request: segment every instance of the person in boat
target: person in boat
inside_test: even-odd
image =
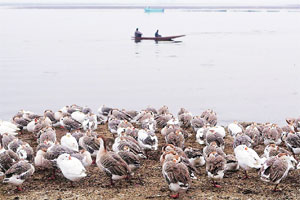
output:
[[[162,36],[158,33],[159,31],[158,29],[155,34],[155,37],[160,37]]]
[[[135,35],[135,37],[142,37],[142,33],[137,29],[139,28],[136,28]]]

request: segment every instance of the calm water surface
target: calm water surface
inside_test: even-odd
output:
[[[217,112],[222,124],[235,120],[264,122],[269,121],[283,124],[286,116],[300,116],[300,12],[284,10],[277,12],[233,12],[200,12],[196,10],[167,10],[163,13],[146,14],[142,9],[127,10],[123,9],[103,10],[75,9],[0,9],[0,119],[8,119],[21,108],[40,113],[47,108],[55,110],[69,104],[87,105],[96,110],[101,104],[130,109],[141,109],[149,105],[157,107],[166,104],[175,114],[181,106],[186,108],[195,114],[200,114],[204,109],[211,108]],[[187,36],[174,42],[164,42],[144,41],[136,43],[130,39],[137,26],[147,36],[152,36],[158,28],[162,35],[187,34]]]

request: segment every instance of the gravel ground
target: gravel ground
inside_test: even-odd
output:
[[[150,159],[142,161],[142,166],[136,173],[131,184],[124,180],[117,182],[115,187],[109,187],[109,179],[104,173],[100,171],[96,165],[92,165],[87,171],[88,176],[80,181],[71,186],[71,183],[58,172],[56,180],[48,180],[50,172],[38,169],[31,178],[25,181],[22,186],[24,190],[20,192],[15,191],[15,186],[2,183],[1,177],[0,199],[96,199],[169,199],[170,192],[166,183],[161,173],[161,167],[159,161],[160,151],[152,152]],[[223,181],[219,182],[222,188],[214,188],[207,177],[204,166],[199,169],[200,173],[197,180],[192,180],[192,185],[188,192],[180,197],[180,199],[300,199],[300,170],[296,170],[289,173],[288,177],[279,185],[280,192],[272,192],[274,185],[269,184],[261,181],[255,169],[249,173],[251,179],[243,180],[243,172],[241,171],[225,175]],[[38,146],[32,134],[25,131],[18,137],[27,142],[34,148]],[[106,125],[100,125],[96,131],[97,133],[111,138],[112,136],[109,132]],[[225,143],[226,141],[225,153],[233,153],[232,144],[233,140],[230,136],[226,136]],[[192,146],[198,148],[204,148],[200,145],[195,141],[194,135],[186,140],[185,146]],[[57,129],[57,135],[59,139],[66,131],[62,129]],[[159,150],[165,142],[158,132],[159,142]],[[263,152],[264,146],[254,148],[260,156]],[[192,133],[191,128],[187,131]],[[141,185],[139,178],[143,181]]]

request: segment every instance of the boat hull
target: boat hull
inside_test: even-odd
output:
[[[186,35],[176,35],[178,36],[174,36],[160,37],[134,37],[135,40],[148,40],[163,41],[170,41],[176,38],[182,37]]]

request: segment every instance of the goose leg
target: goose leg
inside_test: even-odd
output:
[[[178,193],[174,195],[170,195],[171,198],[175,199],[179,198],[179,193]]]

